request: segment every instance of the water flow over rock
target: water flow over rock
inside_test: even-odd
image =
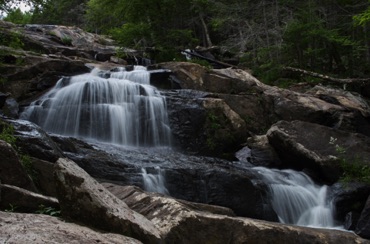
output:
[[[141,169],[142,173],[144,186],[144,190],[151,192],[155,192],[165,194],[165,195],[169,195],[169,193],[165,185],[165,183],[164,170],[159,167],[155,167],[155,172],[151,173],[147,173],[147,169],[143,168]]]
[[[135,146],[166,146],[170,144],[170,132],[165,99],[154,87],[149,85],[150,81],[150,73],[143,67],[137,66],[133,71],[127,71],[122,68],[111,71],[103,71],[96,69],[89,73],[59,80],[55,87],[39,100],[33,103],[22,113],[21,117],[36,123],[49,132],[62,135],[89,138],[117,144]]]
[[[327,197],[327,186],[318,186],[304,173],[291,170],[277,170],[260,167],[256,167],[255,170],[263,176],[270,188],[272,206],[279,218],[280,222],[288,224],[294,224],[304,226],[316,227],[335,228],[334,224],[333,213],[334,211],[332,203]]]

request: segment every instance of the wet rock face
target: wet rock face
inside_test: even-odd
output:
[[[248,172],[235,172],[224,170],[211,170],[213,169],[199,171],[199,170],[184,169],[182,170],[168,170],[165,172],[167,188],[172,196],[179,199],[196,202],[221,206],[232,209],[236,215],[241,216],[272,221],[279,221],[269,202],[267,196],[267,190],[265,186],[256,175]]]
[[[205,146],[206,135],[203,128],[206,118],[206,110],[201,105],[200,99],[206,96],[208,93],[199,92],[192,90],[179,90],[181,91],[169,92],[164,92],[167,100],[167,107],[170,125],[174,140],[173,142],[173,146],[189,152],[200,152]]]
[[[177,198],[200,203],[212,204],[227,207],[233,210],[238,216],[245,216],[268,220],[277,221],[277,217],[274,213],[270,204],[267,200],[267,191],[266,186],[254,172],[248,170],[249,164],[247,166],[242,163],[234,163],[224,160],[208,157],[199,157],[182,154],[170,149],[161,151],[146,149],[130,149],[99,144],[92,146],[88,144],[72,138],[56,137],[52,137],[64,151],[64,155],[75,161],[81,167],[94,177],[103,181],[114,182],[121,185],[133,185],[144,188],[143,179],[142,168],[146,169],[154,178],[157,173],[156,167],[160,167],[165,177],[165,183],[170,195]]]
[[[55,162],[59,157],[62,157],[62,152],[59,148],[50,138],[45,131],[35,124],[31,122],[23,120],[5,120],[11,123],[15,130],[15,135],[17,138],[16,142],[18,147],[21,148],[23,153],[33,157],[51,162]]]

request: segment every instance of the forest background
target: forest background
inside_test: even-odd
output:
[[[370,73],[370,0],[309,0],[305,1],[291,0],[263,0],[259,1],[243,0],[73,0],[0,0],[0,10],[7,14],[4,20],[20,24],[50,24],[76,26],[94,33],[111,36],[122,47],[127,47],[139,50],[156,50],[149,53],[150,57],[158,62],[173,60],[181,61],[185,59],[180,50],[195,48],[199,46],[206,48],[217,47],[216,58],[223,61],[230,59],[238,59],[238,66],[253,71],[253,74],[266,83],[283,86],[288,85],[291,79],[282,79],[284,67],[292,67],[340,78],[368,78]],[[30,7],[29,12],[22,12],[17,6],[22,2]],[[307,79],[311,82],[315,82],[315,78],[301,77],[298,79]]]

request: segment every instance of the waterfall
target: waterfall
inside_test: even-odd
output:
[[[332,202],[326,198],[327,194],[327,186],[317,186],[306,174],[292,170],[277,170],[260,167],[256,167],[255,170],[263,176],[270,189],[272,207],[278,216],[281,223],[290,224],[294,224],[304,226],[316,227],[335,228],[334,224],[333,213],[334,211]]]
[[[165,182],[164,173],[163,171],[159,166],[155,167],[155,172],[151,173],[148,173],[146,169],[144,168],[141,169],[142,173],[144,186],[144,190],[151,192],[155,192],[160,193],[167,195],[169,195],[169,193],[166,187],[165,186]]]
[[[136,66],[131,72],[123,68],[117,68],[112,71],[104,71],[94,68],[90,73],[61,79],[57,82],[56,86],[40,99],[32,104],[22,113],[21,118],[31,121],[39,125],[45,130],[52,133],[69,136],[89,138],[111,143],[134,146],[166,146],[170,144],[170,130],[166,108],[165,98],[150,83],[150,73],[142,66]]]

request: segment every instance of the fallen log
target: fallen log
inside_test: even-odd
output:
[[[363,84],[370,81],[370,78],[347,78],[345,79],[341,78],[337,78],[329,76],[314,72],[297,68],[289,67],[284,67],[283,70],[301,74],[301,75],[305,75],[321,79],[329,82],[343,84],[355,84],[353,83]]]

